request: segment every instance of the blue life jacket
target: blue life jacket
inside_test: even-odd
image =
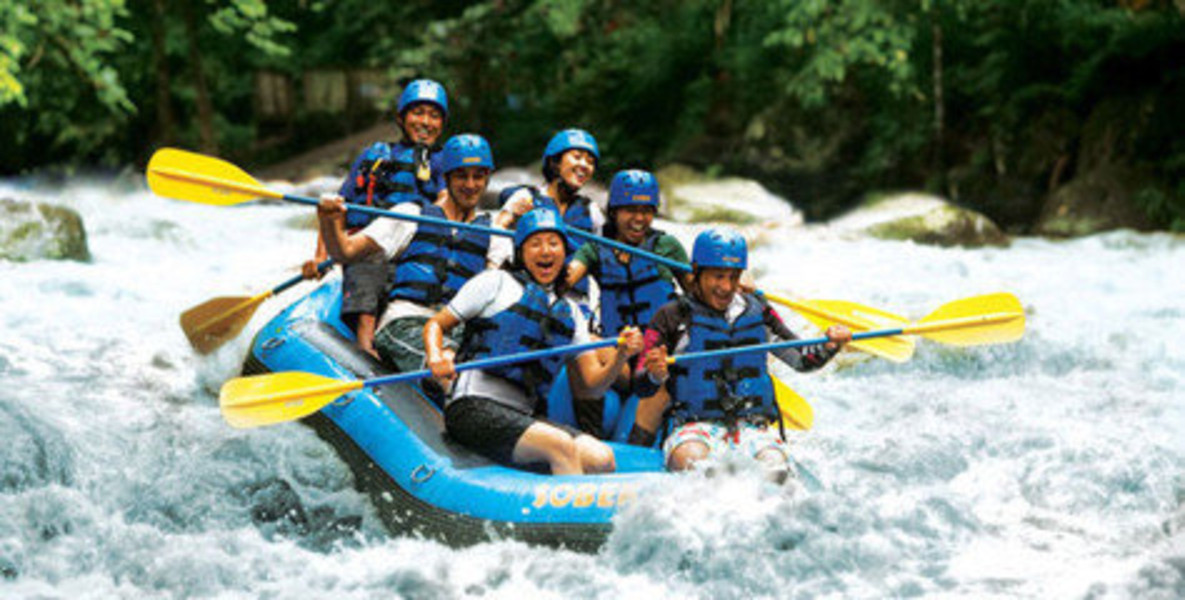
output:
[[[597,249],[599,258],[597,280],[601,288],[600,311],[602,330],[606,336],[616,335],[626,325],[641,326],[647,325],[659,307],[676,298],[675,285],[671,279],[664,277],[654,261],[638,256],[631,256],[628,263],[623,263],[613,249],[598,245]],[[653,253],[656,242],[663,233],[653,229],[641,245],[640,249]]]
[[[449,302],[465,282],[485,269],[491,237],[489,233],[456,229],[425,223],[418,223],[414,237],[399,257],[395,267],[390,294],[391,299],[404,299],[428,306]],[[440,219],[447,219],[443,209],[435,204],[429,204],[422,209],[421,215]],[[482,214],[470,222],[475,225],[489,226],[490,215]]]
[[[592,233],[596,233],[593,228],[592,215],[590,206],[591,200],[585,196],[577,195],[562,216],[565,225]],[[559,212],[559,208],[555,200],[535,187],[529,187],[532,194],[535,208],[544,207]],[[576,251],[585,241],[580,238],[567,234],[565,234],[567,262],[570,262]],[[572,288],[577,292],[585,296],[589,295],[589,282],[583,279]]]
[[[767,352],[754,352],[713,359],[696,360],[677,364],[671,368],[673,379],[672,397],[677,401],[671,411],[674,417],[682,422],[707,419],[734,422],[737,418],[758,415],[777,420],[778,414],[772,381],[767,371]],[[765,343],[767,339],[763,316],[765,305],[756,296],[745,294],[746,308],[733,324],[729,324],[722,314],[709,308],[697,300],[686,296],[680,299],[680,310],[687,320],[689,340],[685,352],[695,352]]]
[[[339,192],[347,202],[384,209],[407,202],[414,202],[422,206],[433,203],[439,191],[445,187],[440,165],[440,152],[424,149],[417,165],[416,146],[400,143],[376,142],[364,151],[355,161]],[[376,216],[348,211],[346,225],[348,229],[353,230],[367,226]],[[427,178],[425,182],[417,178],[417,172],[422,167]]]
[[[465,323],[464,338],[458,358],[460,362],[550,348],[571,344],[574,336],[575,322],[570,305],[561,297],[549,303],[547,291],[535,282],[524,271],[511,271],[524,288],[523,294],[514,305],[492,316],[474,318]],[[568,358],[562,356],[487,369],[486,372],[515,383],[537,402],[546,398],[553,381]]]
[[[577,228],[592,233],[596,233],[593,228],[592,214],[590,206],[592,201],[585,196],[578,195],[562,215],[563,221],[567,226]],[[556,201],[539,189],[530,186],[535,208],[544,207],[560,212]],[[571,250],[570,254],[583,243],[582,239],[569,237],[568,244]]]

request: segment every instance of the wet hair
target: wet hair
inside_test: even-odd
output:
[[[559,161],[561,160],[564,153],[562,152],[547,158],[542,166],[542,172],[545,182],[549,184],[554,180],[559,177]]]

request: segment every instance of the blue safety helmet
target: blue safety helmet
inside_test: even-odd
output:
[[[701,232],[696,238],[693,246],[692,257],[692,264],[694,268],[724,268],[747,269],[747,246],[744,238],[734,230],[726,228],[713,228]]]
[[[564,232],[564,226],[557,211],[549,208],[536,208],[527,212],[518,220],[514,236],[514,245],[516,250],[520,249],[529,237],[537,233],[552,231],[556,232],[563,236]]]
[[[495,168],[490,146],[484,138],[475,134],[463,134],[454,136],[447,141],[443,148],[442,155],[442,170],[445,175],[457,169],[464,167],[485,167],[491,170]]]
[[[586,131],[579,129],[566,129],[554,135],[545,148],[542,159],[542,167],[545,178],[547,177],[549,160],[560,155],[569,150],[576,149],[585,150],[592,154],[595,160],[599,162],[600,158],[598,146],[594,137]]]
[[[660,202],[659,185],[653,174],[643,170],[627,170],[618,172],[611,181],[609,193],[608,208],[611,209],[628,206],[646,206],[653,207],[657,211]]]
[[[448,115],[448,100],[446,91],[440,83],[427,79],[417,79],[409,83],[404,89],[399,99],[397,113],[402,116],[406,110],[416,103],[427,103],[436,106],[441,112],[443,117],[447,119]]]

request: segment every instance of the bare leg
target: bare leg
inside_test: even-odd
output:
[[[374,314],[360,313],[357,318],[356,335],[359,348],[378,359],[380,358],[374,347],[374,341],[376,322],[376,317]]]
[[[710,449],[708,445],[699,441],[687,441],[675,447],[669,456],[667,463],[667,467],[669,471],[684,471],[690,469],[694,464],[707,458],[710,453]]]
[[[545,461],[550,465],[552,473],[557,475],[568,474],[582,474],[583,472],[575,440],[567,432],[548,424],[537,421],[526,430],[516,443],[511,457],[515,463],[526,464]]]
[[[601,441],[587,434],[581,434],[574,439],[580,463],[584,473],[611,473],[616,470],[615,457],[611,448]]]
[[[661,388],[655,395],[645,398],[640,398],[637,407],[635,421],[636,426],[650,433],[656,432],[661,424],[663,413],[670,401],[669,393],[665,388]]]
[[[776,484],[783,484],[789,477],[791,472],[787,455],[781,451],[774,448],[767,448],[757,453],[756,458],[762,465],[765,470],[765,478]]]

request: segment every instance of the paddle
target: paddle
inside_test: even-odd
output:
[[[167,148],[156,151],[150,161],[147,170],[148,183],[153,192],[161,196],[219,206],[230,206],[261,198],[272,198],[314,206],[319,203],[316,199],[286,194],[269,189],[235,165],[213,157],[177,149]],[[510,231],[410,214],[398,213],[347,203],[346,209],[379,216],[477,231],[494,235],[513,236]],[[690,266],[643,250],[635,247],[573,228],[571,232],[577,236],[652,260],[681,271],[690,271]],[[796,401],[788,401],[788,405],[811,407],[795,393]]]
[[[268,198],[315,206],[319,203],[318,199],[282,193],[268,188],[234,165],[214,157],[172,148],[164,148],[154,153],[147,167],[147,178],[150,189],[157,195],[187,201],[220,206],[231,206],[262,198]],[[399,213],[356,204],[345,203],[346,210],[377,216],[444,226],[502,236],[512,237],[514,233],[506,230],[419,215]]]
[[[316,412],[343,395],[360,389],[416,380],[432,376],[429,369],[414,371],[362,380],[346,381],[303,372],[292,371],[231,379],[222,386],[220,394],[220,406],[224,419],[235,428],[248,428],[295,420]],[[564,346],[472,361],[456,365],[456,371],[488,368],[570,354],[621,344],[621,339],[612,338],[588,343]]]
[[[318,201],[312,198],[285,194],[269,189],[235,165],[214,157],[172,148],[165,148],[155,152],[148,165],[147,174],[148,184],[154,193],[166,197],[218,206],[230,206],[262,198],[270,198],[316,206]],[[506,230],[418,215],[399,213],[348,203],[345,209],[383,217],[432,224],[510,237],[513,233]],[[581,238],[639,256],[680,271],[691,272],[691,266],[630,245],[574,228],[569,232]],[[889,348],[902,342],[882,342],[867,347],[873,350],[886,348],[880,351],[890,356],[902,353]],[[837,307],[832,307],[829,314],[834,322],[846,322],[835,318]],[[876,309],[852,305],[865,313],[876,313]]]
[[[854,332],[868,331],[873,329],[904,325],[909,322],[907,318],[874,308],[843,300],[795,300],[767,292],[760,292],[771,301],[792,308],[821,330],[838,323],[846,326]],[[915,345],[913,339],[897,336],[857,340],[850,344],[855,349],[899,363],[906,362],[912,357]]]
[[[909,322],[906,318],[874,308],[847,301],[819,300],[797,301],[759,290],[757,293],[777,303],[793,308],[822,330],[835,323],[846,325],[855,332],[866,331],[879,327],[903,325]],[[897,362],[904,362],[911,358],[914,350],[914,342],[907,338],[887,336],[860,340],[852,343],[853,348]],[[667,258],[642,249],[574,228],[567,231],[572,234],[598,244],[605,245],[661,264],[678,271],[692,272],[691,265]]]
[[[812,428],[814,418],[813,409],[806,400],[778,378],[771,373],[770,376],[774,386],[775,396],[782,419],[783,428],[807,431]]]
[[[916,323],[900,327],[854,333],[852,339],[857,340],[899,335],[918,335],[942,343],[958,346],[971,346],[1014,342],[1023,336],[1025,325],[1024,309],[1014,295],[1006,293],[997,293],[963,299],[945,304]],[[744,346],[676,355],[668,358],[671,363],[719,357],[748,352],[761,352],[826,343],[830,340],[825,337]]]
[[[180,315],[180,325],[191,345],[200,354],[209,354],[238,335],[249,322],[259,305],[267,299],[296,285],[304,279],[302,275],[297,275],[267,291],[251,297],[239,296],[219,297],[211,299],[188,309]],[[318,272],[323,273],[333,265],[331,258],[317,265]]]

